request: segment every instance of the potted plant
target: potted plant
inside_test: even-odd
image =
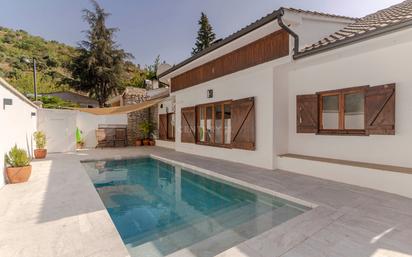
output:
[[[16,144],[8,153],[5,157],[5,161],[8,166],[6,169],[6,173],[9,183],[19,183],[28,181],[29,177],[30,177],[32,168],[30,164],[30,158],[26,151],[22,149],[19,149]]]
[[[82,138],[82,133],[79,129],[78,127],[76,130],[76,149],[83,149],[85,143],[83,139]]]
[[[46,138],[45,133],[41,131],[38,131],[34,133],[34,138],[36,146],[36,148],[34,151],[34,155],[36,159],[43,159],[46,157],[47,153],[47,149],[45,149],[46,143]]]
[[[150,136],[153,131],[153,124],[149,121],[145,121],[140,124],[140,131],[143,137],[143,145],[148,146],[150,143]]]
[[[142,140],[140,139],[136,139],[136,146],[141,146],[142,144]]]

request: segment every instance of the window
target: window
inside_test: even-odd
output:
[[[255,108],[255,97],[249,97],[243,99],[231,100],[181,108],[181,143],[195,143],[197,144],[254,151],[256,149]]]
[[[316,94],[300,95],[296,96],[296,133],[316,133],[326,135],[394,135],[395,131],[396,83],[370,87],[368,86],[350,88],[324,92],[320,92]]]
[[[360,134],[365,133],[365,96],[367,87],[358,87],[356,88],[351,88],[339,90],[323,92],[318,93],[319,95],[319,101],[320,111],[319,115],[320,119],[320,124],[319,133],[355,134]]]
[[[197,130],[197,138],[196,142],[200,144],[205,144],[210,145],[221,146],[225,147],[230,146],[231,142],[231,101],[222,102],[200,105],[196,107],[197,119],[196,124]]]

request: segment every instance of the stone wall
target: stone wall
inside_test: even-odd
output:
[[[157,106],[154,106],[143,110],[130,113],[127,116],[128,124],[127,128],[128,146],[134,146],[137,139],[144,139],[140,131],[140,124],[146,120],[150,119],[154,125],[155,130],[154,133],[156,138],[158,133],[157,128],[158,111]],[[131,94],[124,94],[123,99],[124,105],[128,105],[140,103],[146,100],[144,95],[138,94],[139,95]]]

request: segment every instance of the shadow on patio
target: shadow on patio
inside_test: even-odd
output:
[[[106,210],[86,173],[81,166],[80,159],[83,155],[87,155],[86,153],[72,154],[70,159],[63,155],[50,155],[49,161],[38,162],[42,173],[49,171],[47,178],[41,178],[47,180],[47,188],[45,188],[42,198],[42,206],[38,216],[38,222],[41,223],[65,218],[73,216]],[[34,163],[35,170],[38,170],[36,163]]]

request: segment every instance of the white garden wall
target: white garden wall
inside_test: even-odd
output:
[[[4,169],[5,165],[4,160],[4,155],[15,145],[26,150],[31,156],[34,147],[33,134],[36,130],[37,118],[37,109],[33,105],[29,103],[10,89],[11,86],[7,85],[4,81],[0,79],[0,154],[0,169],[1,173],[0,178],[0,188],[5,184],[4,173]],[[12,99],[12,105],[3,106],[4,99]],[[35,116],[31,116],[33,112]]]
[[[47,147],[49,152],[63,152],[74,151],[76,147],[76,143],[75,138],[76,128],[80,128],[84,140],[85,140],[85,148],[94,148],[97,144],[95,132],[99,124],[118,124],[127,125],[127,114],[115,115],[95,115],[72,110],[43,109],[39,109],[39,124],[38,129],[44,131],[46,134],[48,142]]]
[[[80,112],[78,112],[76,122],[77,120],[77,127],[81,130],[83,137],[85,141],[85,148],[92,148],[96,147],[97,143],[95,132],[99,124],[110,124],[123,125],[127,125],[127,114],[111,115],[96,115]]]
[[[294,62],[281,72],[279,72],[274,85],[283,88],[287,82],[289,104],[288,105],[288,120],[282,119],[277,120],[279,124],[288,124],[288,142],[283,142],[288,146],[282,145],[276,150],[276,154],[290,153],[376,163],[412,167],[412,150],[411,146],[412,138],[412,106],[411,102],[412,92],[412,81],[410,59],[412,52],[412,29],[396,33],[364,42],[320,55],[310,57]],[[324,136],[312,134],[296,134],[296,95],[311,94],[321,91],[348,87],[368,85],[373,86],[395,82],[397,84],[396,93],[396,136]]]

